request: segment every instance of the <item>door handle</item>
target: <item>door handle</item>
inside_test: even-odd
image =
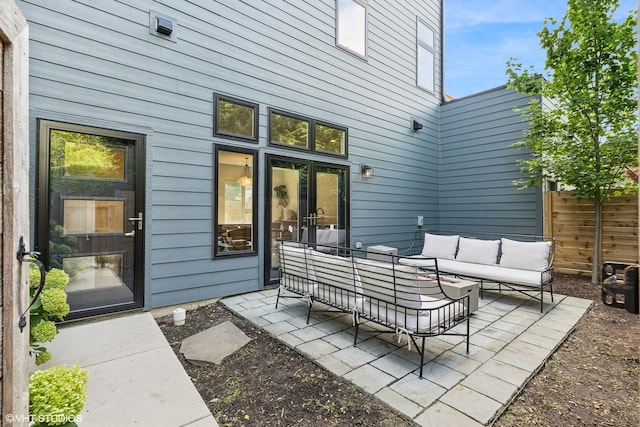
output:
[[[143,228],[143,214],[144,213],[140,212],[138,213],[138,217],[132,217],[128,218],[129,221],[133,223],[133,222],[137,222],[138,224],[137,226],[138,230],[142,230]],[[133,235],[129,236],[132,237],[133,237]]]
[[[128,237],[135,237],[135,230],[133,230],[130,232],[125,233],[125,236]]]

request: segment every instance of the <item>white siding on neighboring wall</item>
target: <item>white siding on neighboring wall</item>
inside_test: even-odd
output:
[[[147,143],[149,161],[147,221],[147,308],[257,289],[262,283],[262,255],[250,258],[211,260],[212,211],[212,143],[238,144],[212,137],[212,92],[217,92],[260,104],[260,161],[263,166],[264,153],[278,151],[267,145],[267,106],[344,126],[349,129],[349,160],[335,160],[351,166],[351,214],[352,240],[401,245],[412,238],[416,215],[425,215],[425,225],[437,225],[439,96],[416,88],[415,65],[415,24],[418,16],[436,30],[436,46],[440,46],[440,0],[369,1],[368,61],[364,61],[335,46],[335,0],[285,2],[280,0],[251,1],[177,0],[80,1],[60,0],[53,2],[23,1],[19,3],[31,26],[31,107],[39,119],[66,116],[83,124],[99,124],[123,130],[149,129],[153,136]],[[150,10],[177,19],[173,42],[149,33]],[[375,168],[375,179],[361,180],[358,166],[364,162]],[[436,94],[440,93],[440,51],[436,57]],[[425,125],[417,134],[410,128],[413,116]],[[264,169],[260,168],[259,182],[264,182]]]

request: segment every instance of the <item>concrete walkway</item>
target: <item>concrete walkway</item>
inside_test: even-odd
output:
[[[103,320],[72,324],[60,327],[58,336],[45,346],[52,352],[53,358],[45,364],[31,370],[42,369],[55,365],[64,364],[69,366],[77,364],[88,371],[87,401],[81,415],[82,421],[77,424],[83,427],[126,426],[161,426],[218,427],[217,423],[180,363],[151,314],[147,313],[125,314]]]
[[[405,336],[400,345],[393,334],[362,334],[357,347],[353,347],[353,329],[350,315],[322,312],[312,313],[309,325],[306,324],[307,304],[299,299],[280,299],[279,308],[275,309],[277,288],[222,299],[223,304],[337,375],[353,383],[413,419],[418,425],[427,426],[451,425],[462,426],[477,426],[489,424],[495,420],[567,337],[591,306],[593,301],[559,295],[555,295],[555,304],[547,303],[541,315],[539,301],[490,292],[486,292],[479,309],[471,318],[470,354],[465,353],[464,337],[427,338],[425,360],[429,360],[424,369],[424,379],[420,380],[417,373],[419,357],[413,348],[408,351]],[[313,309],[320,310],[326,307],[316,303]]]

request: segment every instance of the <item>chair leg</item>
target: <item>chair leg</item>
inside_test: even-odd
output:
[[[420,362],[419,379],[422,379],[423,377],[424,354],[425,352],[425,337],[422,337],[422,341],[420,355]]]
[[[353,346],[356,347],[358,335],[359,329],[359,324],[357,321],[355,324],[355,333]]]
[[[307,316],[306,323],[309,324],[311,311],[312,307],[312,304],[313,302],[310,298],[309,304]]]
[[[544,295],[544,288],[545,287],[541,286],[540,304],[540,312],[543,313],[543,309]]]
[[[278,291],[278,293],[276,301],[275,308],[277,311],[280,295],[282,287],[281,289],[279,286]]]
[[[470,338],[470,316],[467,316],[467,324],[466,343],[466,354],[469,354],[469,348],[470,342],[469,344]]]

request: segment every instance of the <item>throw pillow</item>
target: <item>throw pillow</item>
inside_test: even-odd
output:
[[[459,243],[459,249],[456,258],[457,261],[462,261],[490,265],[496,265],[500,244],[500,240],[486,240],[471,238],[467,238],[461,237]]]
[[[431,257],[447,259],[455,259],[456,252],[458,245],[459,235],[438,235],[427,233],[425,233],[425,238],[422,255],[426,257]]]
[[[504,267],[514,268],[535,271],[545,271],[548,267],[549,251],[551,247],[551,242],[547,241],[543,242],[523,242],[502,238],[502,253],[500,261],[500,265]]]

